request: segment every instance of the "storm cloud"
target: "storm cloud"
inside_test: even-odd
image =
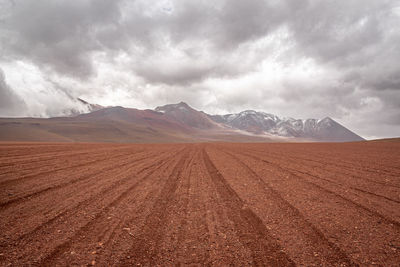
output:
[[[0,66],[3,71],[1,82],[0,116],[56,116],[64,114],[71,108],[80,109],[78,97],[97,104],[145,108],[184,100],[196,108],[212,113],[235,112],[250,108],[286,116],[305,118],[330,116],[366,138],[400,136],[400,4],[394,0],[303,1],[291,0],[208,1],[160,0],[156,1],[90,0],[71,1],[51,0],[0,0]]]

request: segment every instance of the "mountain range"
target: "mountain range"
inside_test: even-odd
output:
[[[86,105],[89,113],[80,114],[76,111],[71,111],[71,116],[51,118],[0,118],[0,141],[9,141],[100,142],[135,142],[139,143],[158,142],[198,142],[217,141],[240,142],[269,142],[280,141],[303,142],[307,141],[316,142],[339,142],[360,141],[365,140],[329,117],[321,119],[307,119],[281,118],[272,114],[250,110],[243,111],[239,113],[222,115],[211,115],[194,109],[184,102],[157,107],[153,110],[148,109],[144,110],[120,107],[107,107],[91,104],[79,98],[80,103]]]

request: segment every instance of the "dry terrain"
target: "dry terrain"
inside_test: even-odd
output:
[[[329,143],[302,144],[233,144],[223,143],[191,144],[82,144],[60,143],[0,143],[0,265],[75,266],[90,265],[109,266],[154,265],[169,266],[180,264],[186,265],[245,266],[346,266],[367,265],[398,266],[400,259],[400,142]]]

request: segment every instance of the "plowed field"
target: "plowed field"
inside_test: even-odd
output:
[[[0,265],[68,266],[95,265],[104,266],[159,265],[164,266],[181,265],[250,266],[345,266],[368,265],[398,266],[400,262],[400,143],[361,142],[342,144],[170,144],[160,145],[96,144],[6,143],[0,144]]]

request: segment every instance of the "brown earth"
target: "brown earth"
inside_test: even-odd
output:
[[[400,143],[381,142],[330,144],[326,143],[302,144],[170,144],[145,145],[137,144],[0,143],[0,265],[74,266],[89,265],[109,266],[154,265],[169,266],[176,265],[255,266],[350,266],[363,265],[399,266],[400,258]]]

